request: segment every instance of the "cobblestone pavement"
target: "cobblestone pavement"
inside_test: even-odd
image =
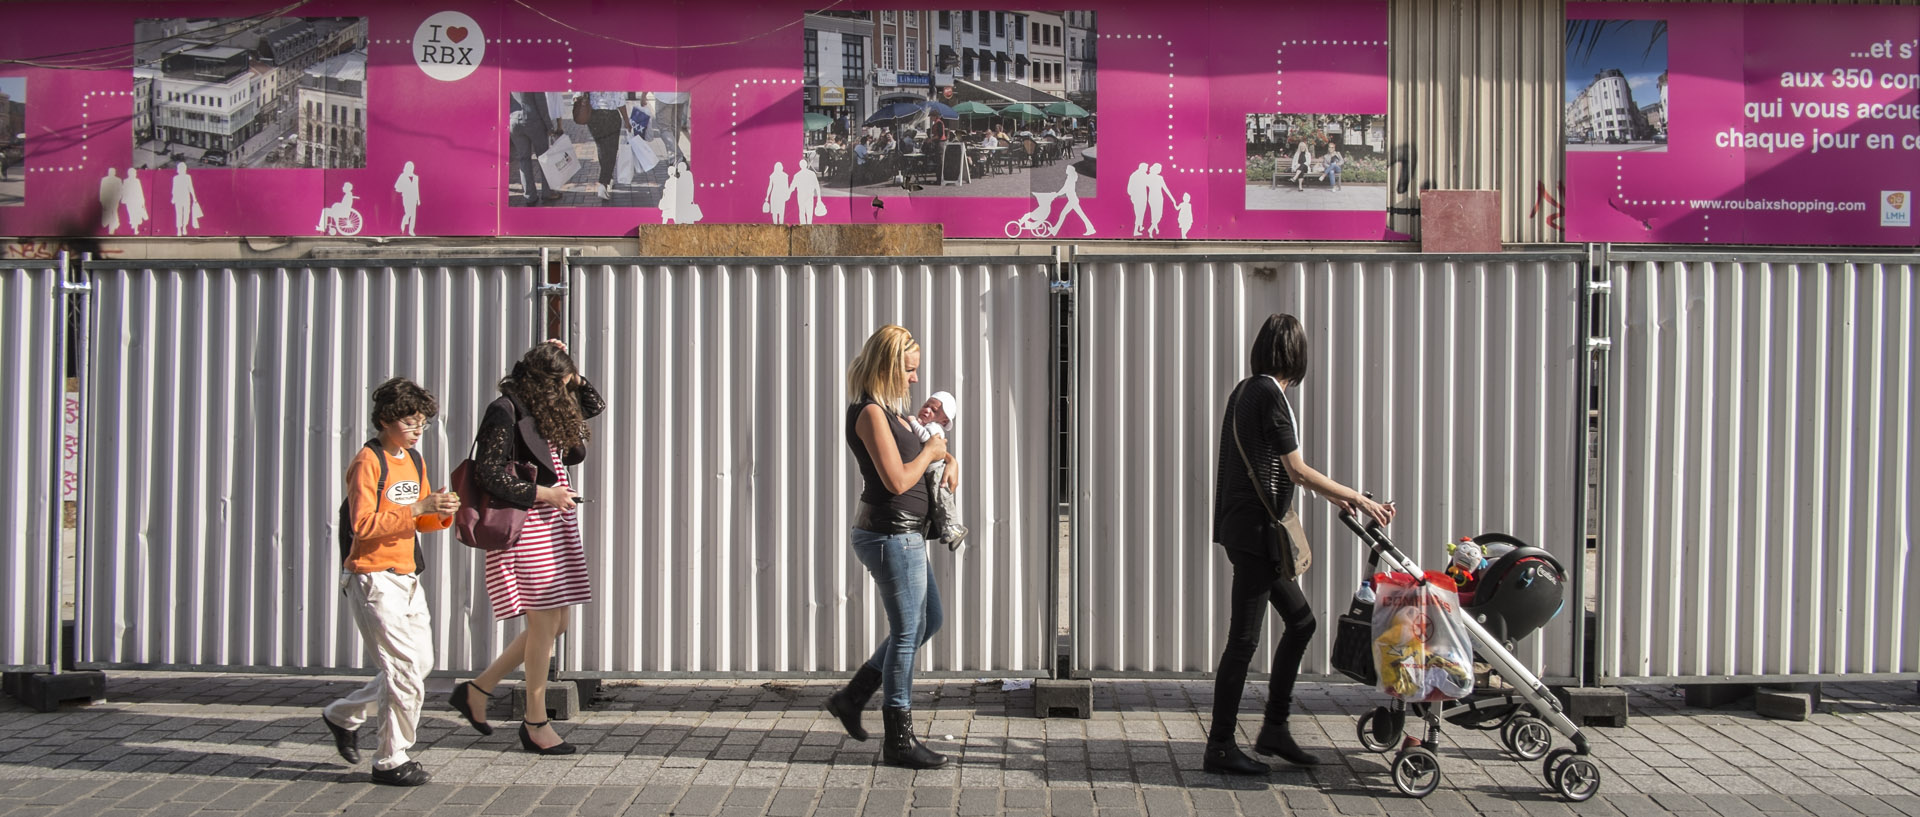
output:
[[[1920,697],[1912,682],[1827,686],[1827,710],[1802,723],[1761,719],[1746,705],[1690,710],[1672,688],[1635,688],[1628,727],[1587,729],[1606,775],[1599,797],[1573,806],[1544,791],[1537,765],[1508,758],[1488,733],[1454,729],[1441,755],[1446,782],[1423,802],[1401,797],[1390,785],[1382,757],[1356,748],[1354,717],[1379,701],[1368,689],[1348,684],[1302,684],[1295,722],[1303,744],[1334,761],[1310,771],[1290,768],[1261,779],[1229,779],[1199,771],[1208,682],[1130,681],[1097,682],[1092,720],[1029,718],[1032,693],[965,681],[922,682],[915,710],[933,746],[957,761],[945,770],[913,772],[878,765],[878,712],[867,713],[875,741],[853,743],[819,707],[834,686],[819,682],[648,682],[607,687],[592,709],[559,728],[585,751],[573,757],[539,758],[518,750],[511,725],[483,738],[458,723],[443,701],[451,679],[436,679],[417,754],[436,782],[414,790],[368,784],[366,767],[340,763],[318,719],[318,706],[360,682],[351,678],[110,673],[107,701],[44,714],[0,702],[0,815],[403,815],[768,815],[780,817],[1055,815],[1074,817],[1457,814],[1754,817],[1783,814],[1920,816]],[[1252,691],[1243,705],[1243,731],[1257,723],[1259,702]]]

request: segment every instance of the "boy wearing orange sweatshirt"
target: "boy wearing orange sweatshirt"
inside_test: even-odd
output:
[[[425,679],[434,662],[430,615],[415,559],[417,534],[449,528],[460,502],[452,491],[433,493],[413,447],[438,410],[436,397],[413,382],[396,376],[373,390],[371,419],[379,435],[359,451],[344,476],[352,534],[352,548],[342,567],[341,586],[377,673],[367,684],[323,708],[323,719],[341,756],[349,763],[358,763],[357,729],[377,714],[380,727],[380,744],[371,775],[373,783],[413,787],[430,782],[430,774],[405,752],[413,744],[425,694]]]

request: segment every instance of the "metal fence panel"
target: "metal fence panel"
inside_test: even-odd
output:
[[[1297,314],[1312,336],[1312,368],[1295,396],[1305,461],[1337,480],[1398,501],[1400,516],[1388,534],[1421,563],[1439,567],[1448,541],[1487,531],[1507,531],[1554,553],[1577,579],[1582,549],[1579,515],[1581,447],[1579,293],[1583,259],[1572,255],[1418,256],[1084,259],[1076,274],[1074,373],[1073,620],[1076,671],[1097,675],[1210,673],[1224,642],[1231,569],[1210,536],[1218,432],[1226,397],[1247,371],[1247,352],[1260,322],[1273,311]],[[1323,624],[1302,673],[1328,675],[1332,623],[1357,586],[1365,554],[1323,501],[1309,495],[1296,499],[1317,555],[1304,587]],[[1572,679],[1580,599],[1575,580],[1562,615],[1519,647],[1522,659],[1548,679]],[[1281,622],[1270,615],[1267,643]],[[1269,646],[1254,661],[1266,667]]]
[[[0,402],[12,407],[0,429],[0,477],[5,487],[0,506],[0,588],[8,602],[0,613],[0,671],[48,671],[53,665],[59,600],[56,579],[60,509],[59,463],[64,369],[59,358],[66,303],[61,289],[62,269],[15,266],[0,269],[0,349]]]
[[[1624,683],[1860,677],[1920,677],[1920,635],[1912,595],[1920,585],[1920,566],[1913,561],[1917,388],[1914,373],[1918,256],[1872,258],[1613,253],[1608,264],[1614,288],[1606,387],[1600,595],[1600,679]]]
[[[596,593],[563,648],[563,669],[590,675],[741,673],[765,675],[849,672],[869,655],[886,628],[871,580],[849,549],[849,519],[861,480],[845,441],[845,370],[867,336],[881,325],[897,322],[912,331],[925,350],[916,399],[945,388],[962,404],[952,441],[962,464],[961,513],[973,536],[957,557],[934,545],[932,555],[946,612],[945,627],[928,646],[926,667],[938,671],[1037,674],[1047,669],[1053,619],[1045,604],[1055,513],[1049,502],[1049,258],[822,260],[575,259],[570,299],[576,355],[608,399],[578,484],[596,501],[586,506],[583,526]]]
[[[130,667],[320,669],[364,666],[363,648],[339,593],[336,518],[346,464],[372,432],[368,392],[391,374],[410,377],[439,396],[441,415],[420,442],[431,482],[440,486],[473,439],[480,413],[496,394],[495,383],[535,338],[534,260],[495,259],[418,262],[349,261],[325,266],[128,267],[89,264],[96,300],[88,401],[90,434],[82,538],[81,658],[86,665]],[[484,666],[511,635],[488,615],[480,555],[437,532],[423,537],[439,668],[461,670]]]

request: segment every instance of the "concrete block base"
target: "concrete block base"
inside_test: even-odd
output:
[[[92,703],[105,697],[106,674],[98,671],[68,671],[57,674],[45,673],[5,673],[0,685],[6,693],[22,703],[41,712],[55,712],[63,703],[74,701]]]
[[[1754,690],[1754,707],[1756,713],[1768,718],[1803,721],[1820,708],[1822,701],[1820,683],[1793,683],[1770,685]]]
[[[574,681],[549,681],[545,692],[546,718],[565,721],[577,717],[581,709],[581,699],[578,687]],[[512,687],[506,698],[508,720],[526,720],[526,689],[523,683]],[[489,706],[490,720],[498,701]]]
[[[1714,708],[1746,699],[1753,694],[1754,688],[1751,684],[1696,684],[1682,686],[1687,706],[1698,708]]]
[[[1036,718],[1065,717],[1090,718],[1092,711],[1092,686],[1090,681],[1069,679],[1061,680],[1041,679],[1035,681],[1033,688]]]
[[[1626,727],[1628,718],[1628,696],[1625,690],[1611,687],[1575,687],[1554,689],[1571,720],[1582,726]]]

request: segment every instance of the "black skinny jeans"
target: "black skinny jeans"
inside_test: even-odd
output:
[[[591,113],[588,125],[589,133],[596,145],[599,168],[599,184],[611,185],[615,176],[618,152],[626,148],[624,144],[621,111],[596,109]]]
[[[1266,555],[1240,549],[1225,549],[1232,565],[1231,612],[1226,645],[1216,671],[1213,720],[1209,735],[1209,742],[1234,741],[1238,710],[1253,655],[1257,651],[1266,607],[1270,602],[1285,622],[1285,629],[1273,656],[1269,699],[1265,714],[1266,722],[1283,722],[1288,717],[1294,685],[1308,644],[1318,625],[1312,610],[1297,581],[1282,578]]]

